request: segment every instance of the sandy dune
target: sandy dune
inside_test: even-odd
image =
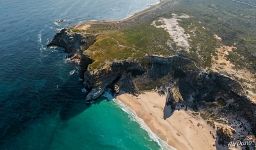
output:
[[[189,16],[185,15],[177,16],[179,15],[173,14],[172,15],[173,17],[168,19],[166,18],[160,18],[159,20],[155,21],[151,24],[157,28],[162,28],[166,30],[169,34],[171,39],[175,42],[177,46],[189,52],[190,46],[188,40],[190,36],[188,35],[190,34],[186,34],[184,29],[180,26],[178,20],[184,18],[189,18]],[[160,23],[162,25],[157,25],[157,23],[156,22]]]
[[[228,76],[233,78],[236,80],[240,81],[240,83],[247,92],[247,96],[252,100],[252,102],[256,103],[256,92],[255,94],[256,88],[255,86],[256,82],[256,75],[251,72],[250,71],[250,70],[243,68],[239,68],[234,65],[228,58],[229,53],[230,53],[237,48],[233,46],[226,46],[224,45],[217,49],[215,57],[212,57],[212,70],[218,72],[228,75]],[[216,39],[220,40],[222,39],[217,36],[216,35]]]

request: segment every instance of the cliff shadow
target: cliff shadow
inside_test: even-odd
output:
[[[82,92],[83,84],[79,81],[75,81],[71,78],[70,80],[65,83],[61,88],[60,86],[60,90],[56,96],[56,98],[57,98],[61,97],[63,102],[59,110],[59,116],[61,120],[66,121],[78,115],[83,112],[88,108],[94,104],[97,103],[99,103],[103,100],[101,99],[96,100],[94,103],[87,103],[85,99],[86,98],[86,94]]]
[[[60,85],[61,81],[57,79],[52,79],[48,81],[41,89],[37,89],[31,85],[19,88],[17,90],[13,90],[6,98],[0,101],[0,116],[1,114],[0,123],[0,130],[2,131],[0,134],[0,145],[5,142],[9,139],[19,134],[24,130],[34,123],[47,116],[52,115],[58,114],[61,120],[64,121],[68,120],[78,115],[92,105],[86,104],[85,99],[85,94],[80,90],[83,86],[75,75],[68,77],[70,78]]]
[[[164,120],[168,118],[172,115],[174,111],[171,105],[165,104],[163,111],[163,116]]]

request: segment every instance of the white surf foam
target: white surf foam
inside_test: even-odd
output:
[[[102,96],[106,98],[108,100],[113,100],[114,99],[113,95],[108,88],[103,94]]]
[[[47,57],[47,54],[45,54],[46,49],[47,49],[45,45],[43,44],[42,35],[43,29],[41,29],[37,35],[38,41],[37,39],[38,43],[38,48],[40,52],[40,56],[39,59],[41,62],[43,57]]]
[[[121,109],[128,114],[130,119],[137,122],[140,126],[143,129],[147,132],[149,136],[153,141],[157,142],[160,147],[161,150],[177,150],[173,147],[169,146],[166,142],[161,139],[153,132],[151,130],[141,118],[139,118],[133,110],[127,107],[122,103],[119,101],[115,99],[113,99],[114,102],[119,106],[120,106]]]
[[[59,26],[61,25],[57,22],[55,21],[54,21],[54,25]]]
[[[75,74],[76,73],[76,69],[74,69],[70,71],[69,74],[71,76]]]
[[[38,43],[40,51],[41,52],[47,48],[43,45],[42,40],[42,31],[44,30],[40,30],[40,32],[38,34]]]

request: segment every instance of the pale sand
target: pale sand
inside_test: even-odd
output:
[[[124,104],[126,106],[133,110],[139,118],[141,118],[150,129],[163,140],[167,142],[170,146],[174,147],[178,150],[212,150],[216,149],[215,145],[215,131],[203,120],[192,115],[188,112],[183,110],[176,110],[170,117],[165,120],[163,118],[163,111],[165,104],[166,96],[161,96],[155,92],[146,92],[138,96],[134,96],[130,94],[124,94],[117,96],[117,100]]]
[[[232,46],[226,46],[224,45],[219,48],[217,48],[216,55],[215,57],[212,57],[212,64],[211,69],[214,71],[222,73],[228,75],[228,76],[237,80],[240,81],[240,82],[243,87],[247,92],[247,96],[252,100],[252,102],[256,103],[256,92],[255,94],[256,89],[255,84],[256,86],[256,75],[251,72],[250,71],[250,70],[244,68],[242,69],[235,66],[232,62],[228,60],[228,56],[232,51],[236,49],[236,47]],[[221,38],[216,35],[215,34],[215,38],[221,41]]]
[[[186,34],[184,29],[180,26],[178,21],[181,19],[185,19],[190,17],[186,15],[177,16],[179,15],[173,14],[172,13],[172,18],[166,19],[168,18],[161,18],[158,20],[157,21],[162,25],[157,25],[156,21],[153,21],[152,25],[156,27],[157,28],[162,28],[166,30],[169,34],[171,39],[175,42],[177,46],[182,48],[182,49],[187,51],[188,53],[190,48],[189,42],[188,42],[190,37],[189,34]]]
[[[83,30],[86,31],[92,26],[89,24],[78,24],[80,25],[75,25],[77,26],[73,27],[79,30]]]

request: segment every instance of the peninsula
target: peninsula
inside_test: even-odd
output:
[[[148,126],[158,136],[169,145],[179,150],[190,149],[202,150],[236,148],[255,148],[256,120],[256,83],[255,52],[250,50],[256,47],[254,31],[250,33],[246,30],[253,30],[253,22],[247,21],[256,16],[248,14],[229,18],[224,15],[227,10],[233,15],[241,15],[242,8],[235,11],[231,10],[231,6],[238,5],[232,1],[225,3],[219,0],[206,4],[199,0],[194,1],[176,0],[164,0],[157,4],[126,19],[118,21],[89,21],[64,29],[57,33],[48,46],[58,46],[64,48],[71,60],[80,66],[80,78],[84,85],[85,103],[92,104],[98,100],[106,90],[113,92],[119,102],[132,109]],[[250,141],[251,145],[231,145],[237,141]],[[245,23],[238,26],[237,19]],[[228,18],[233,24],[224,20]],[[245,29],[245,25],[250,26]]]

